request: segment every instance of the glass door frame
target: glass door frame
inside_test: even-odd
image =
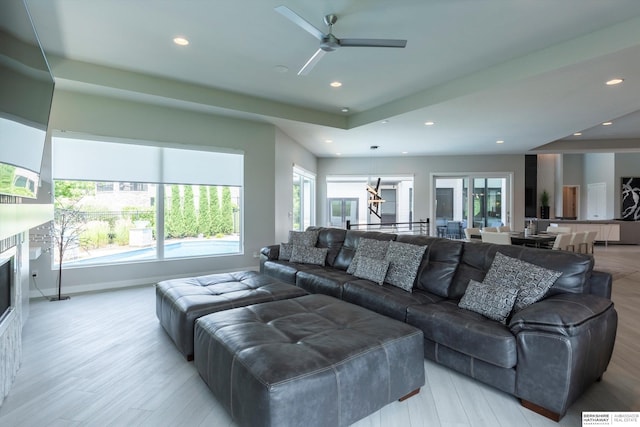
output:
[[[293,200],[291,220],[291,229],[294,230],[304,231],[309,226],[316,225],[316,175],[294,164],[292,175],[292,190],[295,191],[296,181],[296,177],[300,180],[299,185],[299,201],[298,212],[296,212],[295,199],[293,195]],[[296,215],[299,215],[299,223],[296,229],[295,222]]]
[[[431,222],[434,226],[430,227],[430,234],[437,237],[436,218],[436,183],[438,179],[466,179],[468,183],[466,190],[466,200],[467,206],[463,207],[462,211],[467,213],[467,217],[462,219],[467,221],[468,227],[473,225],[473,203],[474,179],[478,178],[485,179],[494,178],[501,179],[505,179],[506,195],[501,202],[507,205],[504,218],[504,225],[509,225],[513,229],[512,219],[514,210],[513,184],[514,176],[513,172],[468,172],[464,173],[430,173],[430,190],[431,194],[429,210],[430,214]]]

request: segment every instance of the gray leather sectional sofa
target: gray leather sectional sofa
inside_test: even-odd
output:
[[[516,396],[526,407],[558,421],[575,400],[594,382],[600,379],[607,367],[612,354],[617,327],[617,314],[611,300],[612,279],[610,274],[593,270],[594,262],[590,255],[544,249],[456,241],[439,238],[331,228],[311,227],[307,230],[318,231],[316,247],[327,248],[325,266],[280,260],[280,244],[262,248],[260,268],[262,273],[300,287],[310,292],[330,295],[418,327],[424,334],[424,357]],[[457,306],[471,280],[482,282],[498,251],[504,255],[562,273],[542,299],[512,314],[503,323]],[[411,293],[386,283],[381,285],[349,274],[348,270],[361,238],[427,245]]]

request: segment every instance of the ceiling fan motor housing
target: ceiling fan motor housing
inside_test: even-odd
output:
[[[333,34],[329,33],[322,38],[320,46],[321,49],[327,52],[330,52],[335,50],[340,47],[339,39],[336,38]]]

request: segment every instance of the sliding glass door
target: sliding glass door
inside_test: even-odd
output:
[[[458,175],[454,176],[439,175],[433,177],[434,213],[436,228],[439,236],[446,237],[448,229],[453,229],[451,223],[458,222],[461,229],[472,227],[480,228],[510,225],[510,202],[511,174],[481,175],[476,174],[463,176]]]

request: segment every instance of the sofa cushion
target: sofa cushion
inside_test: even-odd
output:
[[[390,242],[386,240],[380,240],[361,238],[359,241],[357,249],[352,261],[347,270],[347,273],[352,274],[356,271],[358,261],[360,257],[366,257],[378,260],[384,260]]]
[[[342,298],[343,287],[344,283],[354,279],[354,276],[347,273],[341,269],[331,268],[327,268],[318,266],[304,265],[309,267],[304,270],[299,271],[295,279],[295,284],[301,288],[315,294],[319,293],[329,295],[338,298]]]
[[[518,289],[511,286],[499,285],[495,286],[486,284],[471,280],[464,295],[458,305],[461,308],[473,311],[491,319],[496,320],[504,324],[509,316],[512,310],[518,294]]]
[[[290,260],[292,262],[307,264],[311,264],[323,266],[325,265],[326,258],[327,252],[327,248],[320,248],[296,245],[294,243],[293,247]]]
[[[296,276],[299,271],[308,269],[314,267],[313,265],[309,264],[292,263],[288,261],[272,260],[270,261],[265,261],[261,266],[261,272],[267,275],[290,284],[296,284]]]
[[[442,300],[442,298],[424,291],[414,289],[414,292],[409,293],[391,285],[385,284],[379,286],[368,280],[360,279],[354,279],[345,283],[342,288],[342,299],[395,319],[405,321],[407,307],[412,305],[429,304]]]
[[[422,262],[427,247],[393,241],[390,241],[388,249],[385,258],[389,265],[385,281],[390,284],[398,287],[406,291],[411,292],[415,281],[418,270]]]
[[[547,292],[556,280],[563,273],[552,270],[514,258],[505,255],[499,252],[497,252],[491,265],[482,283],[493,286],[507,286],[514,287],[519,290],[514,307],[516,311],[520,310],[542,299]]]
[[[281,242],[279,251],[278,260],[282,260],[286,261],[290,260],[292,251],[293,249],[293,244],[289,243],[282,243]]]
[[[346,230],[344,237],[344,240],[334,262],[333,267],[347,270],[355,256],[360,239],[364,238],[378,240],[390,241],[396,238],[396,234],[368,231],[350,230]]]
[[[466,282],[461,289],[456,289],[451,285],[459,263],[463,248],[463,242],[445,239],[422,236],[402,235],[398,235],[396,241],[418,245],[426,245],[425,257],[419,268],[414,287],[414,292],[416,288],[447,298],[452,298],[459,299],[463,294],[466,287]],[[482,275],[478,280],[482,280]]]
[[[334,267],[336,258],[343,245],[345,238],[346,230],[342,229],[325,227],[309,226],[306,231],[317,231],[318,233],[316,247],[327,248],[326,265]]]
[[[295,231],[291,230],[289,233],[289,243],[295,246],[300,246],[315,247],[318,237],[319,232],[316,230],[299,231]]]
[[[473,243],[465,242],[463,251],[451,287],[455,292],[451,292],[450,298],[458,299],[463,295],[470,279],[482,282],[492,263],[495,255],[498,251],[510,257],[515,258],[562,273],[550,289],[547,296],[559,293],[590,293],[590,278],[594,261],[593,256],[565,251],[551,251],[547,249],[538,249],[515,245],[500,245],[484,243]],[[431,246],[430,251],[434,251]]]
[[[455,301],[443,301],[432,304],[412,305],[407,308],[407,323],[418,327],[423,330],[425,339],[447,347],[480,360],[505,368],[513,368],[517,363],[517,350],[515,337],[505,325],[487,318],[480,314],[467,310],[458,307]]]
[[[370,280],[378,285],[382,285],[385,279],[389,266],[389,262],[385,260],[379,260],[366,257],[359,257],[354,276],[365,279]]]

